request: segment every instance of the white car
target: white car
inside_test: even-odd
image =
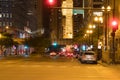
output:
[[[97,63],[97,54],[93,51],[87,51],[83,53],[81,57],[81,63],[86,63],[84,62],[89,63]]]
[[[51,51],[50,56],[56,56],[58,54],[56,52],[52,52]]]

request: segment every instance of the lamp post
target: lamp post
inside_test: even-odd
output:
[[[105,39],[104,46],[105,44],[104,49],[107,50],[108,42],[108,36],[109,38],[108,33],[109,33],[108,24],[109,13],[111,10],[111,6],[107,4],[107,1],[105,6],[102,6],[102,11],[104,12],[105,16],[104,21],[105,25],[104,30]]]
[[[94,19],[95,22],[97,22],[97,31],[98,35],[97,40],[98,38],[97,47],[98,60],[101,60],[102,56],[102,50],[100,46],[102,45],[99,45],[100,41],[99,37],[100,33],[99,34],[100,29],[99,31],[100,27],[100,25],[98,24],[103,23],[103,18],[100,16],[96,16]]]
[[[89,38],[89,42],[88,42],[90,46],[90,34],[94,33],[93,32],[92,30],[87,30],[86,33],[87,33]]]
[[[95,22],[97,22],[97,27],[98,31],[97,31],[98,33],[98,37],[97,38],[99,42],[99,34],[100,36],[99,32],[100,26],[99,24],[103,22],[103,18],[100,16],[96,16],[94,19]]]
[[[113,47],[112,58],[112,62],[114,65],[115,61],[115,33],[118,28],[118,23],[115,19],[114,21],[115,17],[115,0],[113,0],[113,15],[112,28],[112,34],[111,32],[112,36],[113,41],[112,39],[113,43],[112,41],[113,46],[112,49]]]
[[[96,28],[96,26],[94,25],[89,25],[89,29],[92,30]],[[93,34],[91,35],[92,37],[92,46],[93,44]]]
[[[113,40],[112,45],[113,43],[113,49],[112,58],[112,62],[115,63],[115,33],[118,28],[118,22],[115,20],[113,20],[111,24],[112,26],[112,31],[111,35]]]

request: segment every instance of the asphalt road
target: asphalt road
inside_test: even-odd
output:
[[[6,58],[2,58],[0,61],[0,80],[120,80],[120,73],[118,64],[117,67],[113,65],[108,65],[94,64],[81,64],[78,60],[74,59],[70,59],[62,58],[55,59],[38,57],[30,58],[12,57],[8,58],[10,57]]]

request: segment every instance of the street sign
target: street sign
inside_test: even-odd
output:
[[[74,9],[73,12],[73,14],[84,14],[84,10],[78,10]]]

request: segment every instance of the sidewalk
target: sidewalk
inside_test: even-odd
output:
[[[117,64],[108,63],[100,61],[98,61],[98,64],[100,64],[104,66],[105,67],[109,67],[113,68],[120,69],[120,64],[115,63]]]

